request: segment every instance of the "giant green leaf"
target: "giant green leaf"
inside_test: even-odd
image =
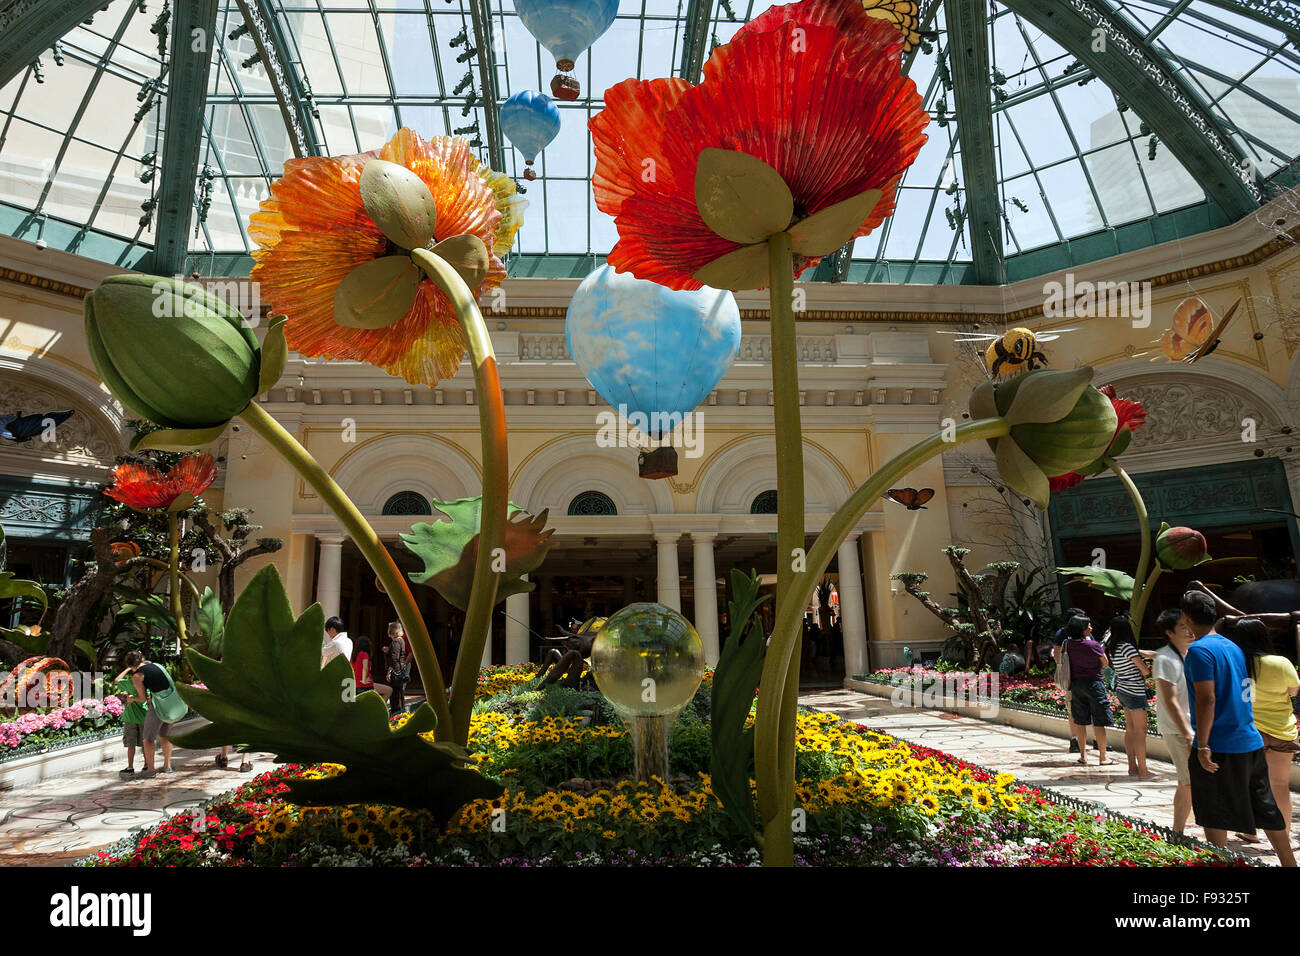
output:
[[[467,606],[472,586],[481,525],[482,498],[478,497],[446,502],[434,502],[432,506],[452,520],[443,522],[414,524],[411,533],[400,535],[406,547],[425,561],[425,570],[408,575],[413,582],[433,587],[452,605],[464,611]],[[535,585],[523,580],[523,575],[536,570],[542,563],[553,544],[550,540],[553,531],[545,528],[548,511],[533,516],[509,503],[504,543],[504,571],[498,582],[497,603],[511,595],[531,591]]]
[[[223,650],[225,619],[218,597],[210,587],[206,587],[200,597],[196,611],[196,622],[202,644],[200,649],[211,657],[220,658]]]
[[[386,704],[376,692],[353,694],[353,674],[346,659],[338,656],[320,668],[324,614],[317,604],[295,619],[279,574],[272,564],[258,573],[243,591],[225,622],[224,658],[219,662],[191,649],[187,657],[206,689],[180,684],[185,702],[212,723],[177,739],[182,746],[201,750],[230,745],[274,753],[278,762],[343,764],[346,770],[332,779],[294,782],[287,799],[306,805],[331,805],[370,802],[428,810],[444,820],[470,800],[498,797],[503,791],[497,783],[464,766],[468,756],[462,748],[423,737],[435,728],[436,716],[424,703],[399,730],[390,729]]]
[[[754,612],[768,597],[758,597],[760,582],[755,574],[746,575],[734,567],[731,572],[733,599],[728,606],[729,634],[714,672],[710,712],[712,747],[712,787],[728,815],[744,833],[753,833],[755,824],[753,802],[749,783],[754,763],[753,728],[746,725],[763,668],[765,641],[760,619]]]
[[[1131,599],[1135,580],[1129,575],[1119,570],[1093,566],[1057,567],[1055,573],[1073,575],[1071,582],[1080,582],[1085,583],[1107,596],[1127,601]]]
[[[0,571],[0,600],[33,600],[41,605],[41,620],[49,608],[45,592],[36,581],[18,579],[13,572]],[[41,634],[39,626],[32,627],[20,624],[11,628],[0,627],[0,638],[17,644],[30,653],[43,653],[46,640]],[[0,549],[3,545],[3,532],[0,530]]]

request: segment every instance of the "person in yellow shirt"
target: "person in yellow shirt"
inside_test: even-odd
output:
[[[1232,638],[1245,654],[1250,683],[1249,690],[1255,726],[1263,738],[1271,790],[1289,829],[1291,817],[1290,769],[1294,754],[1300,751],[1300,737],[1291,701],[1300,691],[1300,676],[1290,660],[1274,653],[1267,627],[1257,618],[1246,617],[1238,620],[1231,632]]]

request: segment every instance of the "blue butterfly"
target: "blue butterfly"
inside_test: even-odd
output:
[[[14,414],[0,415],[0,437],[15,442],[26,442],[40,434],[47,427],[46,423],[51,421],[56,428],[74,414],[73,409],[68,411],[40,413],[24,416],[21,411]]]

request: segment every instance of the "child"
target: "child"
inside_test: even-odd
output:
[[[145,704],[141,702],[131,702],[126,704],[123,713],[123,743],[127,750],[127,767],[119,772],[121,776],[128,777],[135,774],[134,761],[137,746],[142,746],[142,731],[146,716]],[[132,668],[128,667],[119,674],[115,681],[115,691],[122,696],[130,696],[135,694],[135,688],[130,676]]]

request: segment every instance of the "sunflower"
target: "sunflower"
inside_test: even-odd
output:
[[[367,805],[365,808],[365,816],[368,822],[375,823],[380,823],[383,817],[383,813],[380,807],[373,805]]]
[[[919,800],[918,805],[923,812],[930,816],[934,816],[939,811],[939,802],[937,798],[930,794],[926,794]]]
[[[977,808],[983,811],[990,809],[994,801],[993,795],[987,788],[979,787],[974,789],[972,797],[972,801]]]
[[[269,825],[269,831],[275,838],[283,838],[294,829],[294,824],[287,817],[279,816]]]
[[[361,848],[368,848],[374,845],[375,841],[375,837],[371,831],[367,829],[361,829],[352,839],[354,844]]]
[[[350,839],[355,839],[358,833],[362,831],[363,827],[361,821],[354,817],[343,820],[342,828],[343,833]]]
[[[408,845],[414,841],[415,835],[413,831],[407,826],[403,826],[396,831],[395,838],[399,844]]]
[[[524,205],[510,178],[479,163],[465,139],[441,137],[426,141],[409,129],[399,129],[384,147],[362,154],[291,159],[258,212],[250,216],[249,235],[258,243],[251,275],[274,313],[287,315],[285,331],[289,346],[305,356],[365,361],[414,384],[432,385],[454,375],[468,347],[449,298],[407,258],[413,248],[431,248],[454,264],[469,237],[482,244],[486,268],[476,267],[469,285],[474,296],[499,286],[507,271],[502,260],[521,224]],[[399,191],[396,201],[370,185],[372,178],[383,179]],[[375,159],[392,165],[379,167],[363,183],[364,169]]]

